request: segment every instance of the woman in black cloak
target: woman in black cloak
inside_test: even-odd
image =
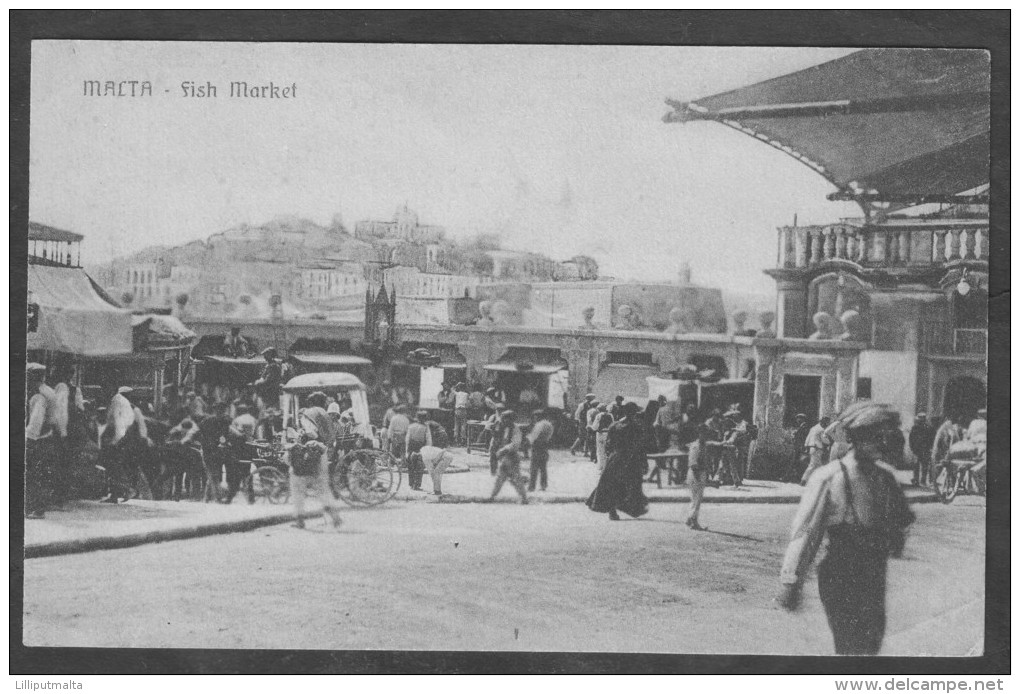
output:
[[[660,452],[654,426],[658,412],[662,403],[657,399],[650,399],[639,418],[644,432],[647,452]]]
[[[619,520],[618,510],[636,518],[648,512],[648,501],[643,492],[642,485],[643,477],[647,469],[646,446],[644,430],[638,420],[640,409],[636,404],[629,402],[623,406],[623,417],[611,426],[608,433],[607,446],[608,460],[597,486],[585,504],[596,513],[608,513],[611,520]]]

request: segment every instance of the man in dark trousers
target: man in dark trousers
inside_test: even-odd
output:
[[[282,366],[277,360],[277,350],[271,347],[263,350],[261,354],[266,362],[259,378],[253,382],[260,414],[272,407],[278,407],[280,399],[280,390],[282,383]]]
[[[577,437],[570,449],[571,454],[576,455],[579,448],[587,452],[587,417],[588,411],[592,406],[596,396],[592,393],[588,393],[575,410],[575,420],[577,427]]]
[[[533,425],[528,435],[531,447],[530,470],[528,490],[534,492],[540,477],[540,487],[542,491],[546,491],[548,483],[547,465],[549,457],[549,447],[554,431],[554,426],[544,410],[535,410],[532,415]]]
[[[803,461],[805,454],[805,448],[807,437],[811,427],[808,423],[808,419],[806,414],[798,413],[795,417],[795,426],[793,434],[793,456],[785,475],[783,481],[789,483],[799,483],[806,467]]]
[[[888,558],[901,556],[905,539],[905,531],[914,518],[892,468],[885,461],[899,424],[899,414],[889,406],[869,402],[858,408],[844,411],[841,418],[850,445],[849,452],[840,459],[822,466],[810,476],[793,523],[790,542],[784,558],[781,574],[782,591],[777,601],[786,609],[793,610],[800,604],[801,587],[810,573],[812,562],[824,539],[828,539],[825,557],[817,571],[819,595],[831,630],[837,655],[876,655],[880,650],[886,628],[886,578]]]
[[[911,484],[917,486],[929,486],[931,454],[935,436],[935,431],[928,421],[926,413],[921,412],[916,415],[914,425],[909,434],[909,447],[915,458],[915,472]]]

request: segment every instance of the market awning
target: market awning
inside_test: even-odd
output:
[[[961,193],[972,191],[989,182],[990,72],[988,53],[980,49],[865,49],[836,60],[739,89],[685,103],[667,101],[675,109],[664,117],[665,122],[680,123],[701,120],[716,121],[752,136],[798,159],[840,188],[831,198],[913,203],[946,201]]]
[[[107,303],[94,289],[92,281],[82,269],[76,268],[28,264],[28,300],[30,315],[26,343],[27,350],[47,350],[83,356],[104,356],[132,353],[132,325],[130,312]]]
[[[489,371],[521,373],[522,374],[534,373],[546,375],[555,374],[566,367],[555,365],[534,365],[524,368],[517,364],[500,362],[486,365],[482,368]]]
[[[343,354],[321,353],[293,352],[289,355],[292,360],[303,365],[310,366],[316,365],[321,366],[355,366],[372,365],[371,359],[355,355]]]
[[[185,326],[178,318],[168,315],[154,314],[133,315],[131,319],[134,335],[134,342],[135,348],[140,350],[153,349],[172,349],[185,347],[194,343],[196,339],[196,334]]]

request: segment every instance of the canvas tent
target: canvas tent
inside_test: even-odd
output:
[[[87,274],[81,268],[28,264],[28,300],[30,312],[35,312],[35,319],[30,321],[26,338],[27,350],[44,350],[83,356],[108,356],[132,353],[132,318],[129,312],[112,305],[100,296]]]
[[[706,120],[722,123],[788,153],[826,178],[839,190],[829,198],[911,203],[956,201],[956,195],[977,189],[988,183],[990,104],[989,98],[990,74],[988,52],[978,50],[899,49],[864,49],[842,58],[773,79],[685,103],[669,101],[674,110],[665,116],[666,122],[679,123]]]

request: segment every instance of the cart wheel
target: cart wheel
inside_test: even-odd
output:
[[[251,490],[254,498],[263,497],[271,504],[276,505],[284,504],[289,501],[290,492],[288,476],[282,471],[272,466],[260,466],[247,478],[246,483]]]
[[[374,449],[362,449],[347,454],[338,466],[336,475],[331,476],[334,480],[334,489],[338,486],[346,490],[354,504],[363,505],[377,505],[385,502],[395,495],[401,483],[401,474],[396,460],[390,454]]]
[[[935,481],[935,489],[936,495],[941,502],[947,504],[951,502],[955,497],[957,493],[956,475],[952,467],[947,464],[943,464],[939,468]]]
[[[357,506],[361,505],[358,500],[354,497],[348,484],[348,470],[346,457],[331,467],[329,477],[331,489],[334,497],[351,506]]]

